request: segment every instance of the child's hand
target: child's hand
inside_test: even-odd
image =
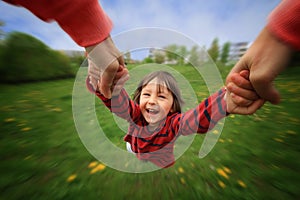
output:
[[[259,97],[255,91],[254,91],[252,86],[249,80],[249,72],[248,70],[244,70],[239,73],[233,73],[228,77],[227,86],[226,98],[227,106],[227,112],[234,114],[243,114],[243,115],[256,113],[255,112],[264,104],[265,101]]]
[[[110,87],[110,91],[113,95],[117,95],[123,87],[125,83],[129,78],[129,73],[127,68],[126,68],[122,65],[120,65],[118,70],[115,75],[113,80],[113,84]],[[88,60],[88,68],[89,82],[91,86],[92,86],[94,91],[100,91],[101,93],[104,92],[100,90],[101,82],[101,76],[102,74],[99,67],[97,67],[89,58]]]
[[[123,87],[124,87],[125,83],[129,78],[129,73],[127,68],[121,65],[119,68],[119,69],[115,75],[114,79],[113,80],[113,84],[110,89],[111,89],[112,96],[114,96],[118,95]],[[100,88],[101,82],[101,78],[98,82],[98,88]]]

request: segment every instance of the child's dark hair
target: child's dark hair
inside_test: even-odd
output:
[[[161,91],[162,86],[166,86],[167,88],[172,94],[174,100],[173,101],[172,110],[175,112],[181,112],[181,106],[182,106],[184,102],[181,96],[180,90],[177,83],[176,79],[169,72],[163,71],[155,71],[145,76],[140,82],[135,92],[133,97],[133,101],[138,104],[139,104],[142,89],[151,81],[156,78],[158,82],[157,85],[158,87],[158,91]]]

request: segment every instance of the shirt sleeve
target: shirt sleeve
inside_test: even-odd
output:
[[[124,88],[120,91],[119,95],[114,96],[110,99],[109,99],[102,95],[100,91],[95,91],[89,82],[89,78],[87,78],[86,81],[86,86],[89,91],[97,96],[111,112],[124,119],[131,123],[135,120],[136,116],[140,116],[140,111],[139,106],[132,101]]]
[[[64,31],[79,45],[83,47],[94,45],[99,43],[108,37],[111,31],[112,27],[112,23],[110,19],[103,10],[97,0],[49,0],[45,1],[37,0],[4,0],[8,3],[24,7],[30,11],[35,15],[44,21],[48,22],[53,20],[57,22]]]
[[[226,106],[227,106],[225,99],[224,101],[224,97],[226,90],[222,89],[212,95],[205,100],[200,103],[197,107],[186,112],[182,114],[180,121],[180,122],[176,128],[177,129],[179,134],[186,135],[197,133],[205,133],[210,130],[217,124],[219,120],[227,116],[226,110]]]
[[[280,40],[288,44],[294,48],[296,50],[300,50],[300,1],[298,0],[283,0],[271,13],[269,16],[268,21],[267,27],[270,32],[276,37]]]

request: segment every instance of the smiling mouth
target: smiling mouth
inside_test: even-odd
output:
[[[160,111],[153,109],[146,109],[147,113],[155,115],[154,114],[160,113],[158,112]]]

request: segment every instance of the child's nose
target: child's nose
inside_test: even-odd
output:
[[[155,95],[151,96],[148,102],[150,104],[156,104],[157,102],[157,100],[155,96],[153,96]]]

